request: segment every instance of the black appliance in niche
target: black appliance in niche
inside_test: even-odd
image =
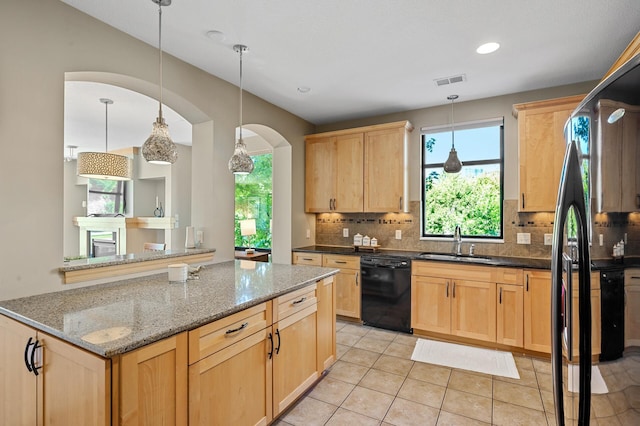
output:
[[[361,306],[361,316],[364,324],[371,326],[402,332],[412,333],[411,322],[411,259],[407,257],[398,257],[386,255],[363,255],[360,262],[362,279],[361,284],[362,301]]]
[[[601,271],[600,288],[601,286],[601,353],[599,357],[599,361],[611,361],[622,357],[624,349],[624,309],[625,304],[624,285],[624,269]]]

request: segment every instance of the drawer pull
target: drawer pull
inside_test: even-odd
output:
[[[226,331],[225,334],[227,335],[235,333],[240,331],[248,327],[249,323],[247,322],[245,322],[239,327],[235,329],[231,329]]]
[[[302,258],[302,260],[307,261],[312,261],[315,259],[309,258]]]
[[[307,297],[301,297],[301,298],[292,302],[292,305],[297,305],[301,303],[302,303],[307,300]]]
[[[347,264],[347,262],[345,261],[335,260],[334,262],[338,264]]]

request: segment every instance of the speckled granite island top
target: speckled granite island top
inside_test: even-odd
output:
[[[102,356],[111,357],[216,320],[307,285],[339,272],[331,268],[244,261],[231,261],[203,267],[197,280],[190,280],[185,283],[169,283],[167,273],[81,288],[4,301],[0,301],[0,313]]]

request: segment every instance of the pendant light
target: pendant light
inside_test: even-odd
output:
[[[159,81],[160,85],[159,108],[159,112],[158,116],[153,124],[153,128],[150,136],[144,143],[142,147],[142,154],[147,162],[155,164],[172,164],[176,162],[178,155],[176,147],[169,134],[168,127],[162,115],[162,94],[163,90],[162,71],[162,6],[167,6],[171,4],[171,0],[151,0],[153,3],[158,4],[159,28]]]
[[[240,56],[240,83],[239,87],[240,99],[239,106],[240,104],[240,118],[239,137],[235,144],[234,152],[228,163],[228,168],[232,173],[242,175],[250,174],[254,168],[254,164],[251,158],[248,154],[242,135],[242,125],[243,119],[242,114],[243,110],[242,95],[243,91],[242,78],[242,61],[243,53],[248,50],[247,46],[238,44],[233,47],[234,51],[238,52]]]
[[[132,179],[132,171],[131,162],[129,158],[125,156],[114,154],[108,152],[108,105],[113,104],[112,99],[100,98],[100,102],[105,104],[105,152],[80,152],[77,157],[77,172],[78,176],[97,179],[116,180],[120,181]]]
[[[462,166],[462,164],[458,157],[455,149],[454,140],[454,122],[453,107],[453,103],[458,97],[458,95],[451,95],[446,98],[451,101],[452,133],[452,145],[450,153],[448,158],[444,164],[444,171],[448,173],[460,173]]]

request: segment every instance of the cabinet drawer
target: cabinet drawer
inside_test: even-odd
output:
[[[345,269],[360,269],[360,256],[342,255],[324,255],[323,260],[323,266],[327,267],[331,267]]]
[[[318,253],[293,252],[292,258],[292,264],[297,264],[315,266],[322,266],[322,254]]]
[[[412,274],[414,275],[454,279],[470,280],[477,281],[490,282],[495,281],[495,274],[493,270],[497,267],[487,266],[482,266],[465,264],[448,262],[428,261],[414,261],[412,264]]]
[[[640,285],[640,269],[626,269],[625,272],[624,282],[625,286],[638,285]],[[593,288],[593,283],[592,286]]]
[[[523,286],[523,269],[513,268],[495,268],[494,272],[495,274],[495,281],[498,283],[518,285]]]
[[[234,343],[263,329],[272,324],[272,302],[269,301],[236,313],[229,316],[205,325],[189,332],[189,363],[190,365],[208,356],[225,348]]]
[[[305,287],[279,297],[274,300],[274,304],[273,321],[274,323],[292,315],[310,306],[317,304],[316,289],[318,285],[315,284]]]

